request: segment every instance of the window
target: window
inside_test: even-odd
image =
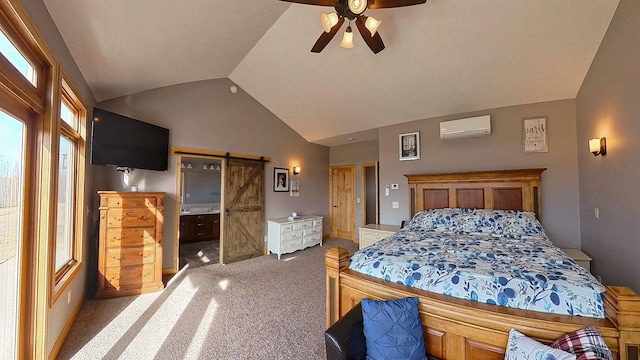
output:
[[[0,0],[0,282],[4,294],[0,298],[0,309],[4,309],[0,318],[0,359],[38,359],[51,357],[48,320],[50,316],[49,309],[80,270],[82,265],[84,234],[84,215],[86,127],[86,109],[55,57],[35,28],[17,0]]]
[[[36,86],[36,73],[34,68],[24,55],[23,55],[9,39],[3,31],[0,31],[0,51],[7,59],[32,85]]]
[[[59,129],[59,144],[57,176],[56,226],[54,267],[55,275],[55,285],[53,289],[53,302],[58,298],[60,292],[75,275],[79,269],[82,261],[82,226],[83,216],[82,207],[78,206],[83,198],[84,190],[83,181],[84,177],[85,127],[85,109],[67,82],[63,79],[58,123]]]

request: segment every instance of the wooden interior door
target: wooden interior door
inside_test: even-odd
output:
[[[356,211],[355,196],[355,176],[356,170],[355,165],[347,165],[345,166],[334,166],[330,168],[330,186],[331,190],[330,209],[330,236],[356,241],[356,236],[355,215]]]
[[[263,255],[264,243],[263,237],[264,228],[264,172],[263,163],[259,161],[229,159],[224,177],[224,212],[223,227],[221,239],[221,259],[223,264],[234,262]]]

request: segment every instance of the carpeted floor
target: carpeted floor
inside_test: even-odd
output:
[[[274,254],[227,265],[216,264],[183,270],[170,281],[164,291],[150,294],[105,300],[87,300],[82,308],[60,353],[58,359],[292,359],[325,359],[323,334],[325,329],[325,281],[324,252],[331,246],[341,246],[352,252],[357,249],[357,243],[334,238],[326,240],[325,244],[286,255],[280,261]]]

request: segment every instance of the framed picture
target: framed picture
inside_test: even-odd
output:
[[[285,168],[274,168],[273,189],[274,192],[289,192],[289,169]]]
[[[420,145],[419,132],[413,132],[409,133],[399,134],[399,161],[408,160],[413,160],[420,159]]]
[[[547,116],[542,116],[536,117],[523,118],[523,153],[548,152],[548,133],[546,124],[547,120]]]
[[[300,193],[299,180],[293,180],[292,179],[291,184],[290,196],[294,197],[298,197]]]

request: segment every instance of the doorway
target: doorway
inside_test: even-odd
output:
[[[355,216],[356,211],[355,192],[355,175],[356,169],[355,165],[344,165],[342,166],[334,166],[330,167],[330,236],[355,241],[357,241],[356,235]]]
[[[217,159],[194,157],[180,157],[180,190],[179,194],[180,206],[178,241],[178,268],[181,269],[187,266],[191,268],[219,263],[221,258],[220,240],[221,228],[221,217],[220,213],[222,194],[222,172],[224,168],[221,160]]]
[[[378,162],[373,162],[371,163],[364,163],[361,165],[362,169],[362,192],[361,225],[363,226],[369,224],[379,224],[379,205],[378,182]]]

